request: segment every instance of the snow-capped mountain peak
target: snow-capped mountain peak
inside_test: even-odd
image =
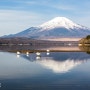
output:
[[[47,29],[59,28],[60,27],[68,29],[72,29],[76,27],[77,28],[82,28],[80,25],[76,24],[70,20],[65,17],[57,17],[39,26],[40,27],[44,29],[45,31],[45,29],[49,30]]]
[[[70,37],[82,37],[86,36],[90,34],[90,29],[83,26],[75,23],[67,18],[63,17],[57,17],[43,24],[36,27],[32,27],[27,29],[23,31],[10,36],[10,35],[7,37],[22,37],[37,38],[53,38],[60,37],[58,38],[63,37],[67,37],[65,38]]]

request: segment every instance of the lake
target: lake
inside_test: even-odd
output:
[[[56,47],[52,48],[47,48],[49,49],[44,48],[39,51],[40,50],[33,51],[32,49],[30,53],[29,47],[28,49],[21,49],[18,51],[18,49],[16,49],[16,51],[9,48],[7,48],[6,52],[4,49],[0,51],[0,90],[90,90],[90,54],[86,52],[81,50],[77,47]],[[20,52],[21,53],[17,53],[17,52]]]

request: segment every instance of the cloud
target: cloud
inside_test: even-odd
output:
[[[65,5],[54,5],[50,7],[61,10],[69,10],[70,11],[75,9],[71,6]]]
[[[23,3],[30,5],[39,4],[35,1],[28,1]]]
[[[72,10],[73,8],[72,9],[73,5],[69,5],[71,4],[67,5],[65,4],[64,6],[63,4],[59,2],[60,3],[55,2],[57,3],[53,2],[51,1],[53,0],[40,0],[34,1],[30,0],[32,1],[21,1],[23,2],[19,1],[17,1],[15,2],[22,3],[28,5],[35,5],[51,8],[49,7],[62,10]]]

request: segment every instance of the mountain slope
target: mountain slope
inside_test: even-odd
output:
[[[83,28],[81,26],[76,24],[70,20],[64,17],[57,17],[39,26],[42,27],[44,29],[52,29],[56,27],[58,28],[61,27],[68,29],[73,29],[74,27]]]
[[[36,27],[32,27],[19,33],[9,36],[12,37],[26,37],[30,38],[28,37],[33,38],[44,38],[49,37],[47,38],[54,37],[83,37],[89,34],[90,34],[90,29],[89,29],[85,27],[75,23],[68,19],[64,17],[57,17],[41,25]]]

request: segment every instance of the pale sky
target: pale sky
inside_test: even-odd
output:
[[[33,26],[37,26],[43,23],[56,17],[66,17],[70,19],[75,22],[75,23],[80,24],[89,28],[90,28],[90,0],[0,0],[0,36],[4,35],[13,34],[17,33],[26,29]]]

